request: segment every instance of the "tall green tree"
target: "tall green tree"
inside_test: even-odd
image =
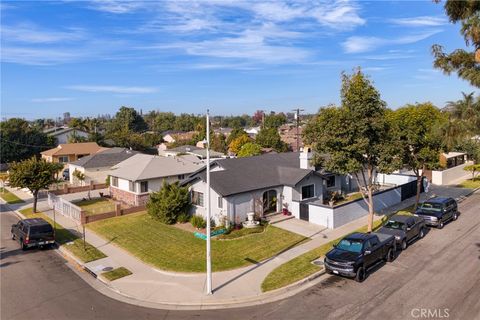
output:
[[[190,207],[190,199],[188,187],[181,187],[178,182],[170,184],[164,181],[162,188],[157,192],[150,193],[150,198],[147,204],[148,214],[166,224],[172,224],[176,222],[179,215],[182,214],[187,214]]]
[[[141,132],[147,130],[147,125],[142,116],[133,108],[122,106],[116,114],[114,120],[113,118],[111,122],[108,129],[109,133],[114,133],[120,131]]]
[[[394,141],[393,131],[390,127],[386,117],[386,103],[381,99],[380,94],[369,79],[359,69],[351,75],[342,74],[341,107],[329,107],[321,109],[314,119],[309,122],[304,132],[304,136],[306,144],[312,145],[317,155],[317,162],[325,167],[329,171],[341,174],[353,174],[359,186],[363,198],[369,208],[368,221],[368,231],[372,231],[374,214],[373,193],[375,189],[375,172],[390,173],[401,165],[398,160],[398,150]]]
[[[261,154],[262,148],[261,146],[255,143],[251,142],[244,144],[240,149],[237,155],[239,157],[249,157],[259,155]]]
[[[227,147],[225,135],[220,133],[221,134],[213,134],[211,137],[211,149],[217,152],[226,153],[227,151]]]
[[[53,163],[47,162],[44,160],[33,157],[30,159],[24,160],[20,162],[14,162],[9,169],[9,182],[12,187],[27,188],[33,195],[33,212],[36,212],[37,208],[38,194],[40,190],[49,188],[48,187],[52,184],[58,181],[58,173],[63,167],[63,165],[59,163]]]
[[[260,130],[255,139],[256,143],[260,145],[265,148],[272,148],[278,152],[284,152],[288,150],[288,145],[282,141],[279,133],[277,127],[265,127]]]
[[[403,166],[414,172],[417,179],[417,189],[415,205],[416,210],[419,200],[423,177],[421,173],[436,168],[440,165],[439,160],[439,156],[442,149],[442,140],[436,128],[441,125],[444,119],[440,110],[430,103],[420,103],[422,104],[407,105],[388,114],[391,122],[391,125],[395,132],[401,151],[400,156]]]
[[[451,23],[455,24],[460,23],[461,27],[460,31],[464,39],[468,49],[457,49],[450,53],[445,53],[443,47],[437,44],[432,47],[432,52],[435,58],[434,67],[440,69],[446,74],[456,73],[459,77],[468,81],[474,86],[480,87],[480,1],[472,0],[461,1],[455,0],[446,0],[444,6],[445,11]],[[437,3],[441,0],[435,0]]]
[[[227,138],[226,140],[226,144],[229,146],[234,140],[243,135],[248,136],[248,135],[244,129],[240,127],[236,127],[235,129],[234,127],[230,134]]]
[[[264,119],[264,122],[263,127],[266,128],[276,128],[276,129],[287,122],[287,118],[285,114],[283,113],[277,113],[279,114],[274,114],[266,115]]]
[[[18,118],[12,118],[0,123],[0,163],[7,163],[27,159],[33,156],[38,156],[40,152],[55,147],[55,139],[47,136],[38,126],[32,126],[26,120]]]

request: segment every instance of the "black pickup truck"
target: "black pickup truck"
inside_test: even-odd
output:
[[[39,246],[39,247],[50,246],[55,243],[54,236],[54,231],[52,227],[46,220],[39,218],[35,218],[31,219],[27,219],[21,220],[18,223],[11,226],[11,234],[12,240],[18,240],[22,250],[25,250],[30,247]]]
[[[427,225],[438,227],[436,228],[442,229],[447,221],[453,221],[457,220],[458,216],[458,205],[454,198],[434,197],[420,204],[415,213],[416,216],[420,216],[424,218]]]
[[[368,270],[382,260],[391,262],[395,259],[396,244],[394,236],[377,233],[353,233],[340,240],[334,248],[327,253],[324,262],[325,269],[327,273],[341,275],[352,278],[361,283],[366,277]]]
[[[401,250],[405,250],[410,242],[415,239],[420,239],[424,237],[425,233],[426,226],[425,221],[422,217],[415,216],[399,215],[393,215],[387,222],[386,224],[377,231],[379,233],[391,235],[395,236],[397,247],[401,248]]]

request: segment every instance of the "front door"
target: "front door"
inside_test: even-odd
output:
[[[265,214],[275,212],[277,212],[277,192],[274,190],[269,190],[263,193],[263,213]]]
[[[302,220],[309,221],[309,207],[307,203],[300,203],[300,219]]]

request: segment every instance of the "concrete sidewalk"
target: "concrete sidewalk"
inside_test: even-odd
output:
[[[86,228],[86,240],[91,244],[106,254],[107,258],[87,263],[86,266],[96,274],[101,274],[105,268],[122,266],[132,271],[132,275],[122,278],[108,284],[111,289],[124,296],[129,297],[132,303],[147,303],[151,306],[177,306],[194,309],[220,307],[230,307],[248,304],[256,304],[280,299],[285,297],[292,288],[285,288],[263,294],[260,287],[266,276],[278,266],[306,252],[366,225],[366,217],[359,219],[334,230],[320,228],[315,234],[310,241],[286,251],[257,264],[230,271],[213,273],[213,281],[214,295],[205,295],[205,288],[206,278],[205,274],[192,273],[192,274],[161,271],[137,259],[126,251],[102,238],[95,233]],[[428,198],[434,195],[449,195],[460,199],[473,191],[469,189],[446,187],[432,187],[430,193],[422,195],[422,199]],[[78,234],[82,233],[82,227],[74,221],[56,213],[56,221],[66,228]],[[381,214],[389,214],[410,206],[414,203],[414,198],[410,198],[399,204],[386,210]],[[37,208],[53,218],[53,212],[48,206],[47,201],[41,200]],[[379,219],[383,216],[378,215],[375,219]],[[20,191],[14,193],[19,195]]]

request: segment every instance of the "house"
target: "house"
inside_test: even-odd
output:
[[[127,204],[135,206],[145,205],[149,197],[149,193],[159,191],[164,181],[170,183],[181,180],[201,168],[204,164],[195,157],[189,155],[185,157],[180,156],[174,157],[166,157],[141,154],[135,154],[135,155],[115,165],[109,173],[110,177],[110,193],[113,198]]]
[[[196,131],[183,132],[181,131],[176,131],[170,130],[172,131],[167,131],[162,133],[162,138],[165,142],[170,143],[172,143],[180,141],[185,141],[192,140],[197,133]]]
[[[441,185],[456,184],[461,180],[469,178],[470,173],[464,170],[464,167],[474,162],[468,160],[467,154],[463,152],[450,152],[448,153],[442,153],[440,156],[440,161],[441,169],[437,170],[427,170],[422,174],[425,176],[435,185]]]
[[[300,126],[298,129],[298,135],[297,133],[297,129],[295,125],[285,124],[279,127],[279,134],[281,138],[281,140],[287,144],[290,150],[298,151],[302,149],[304,145],[303,144],[302,136],[303,128]],[[298,140],[299,144],[297,149],[297,138],[298,136]]]
[[[263,216],[269,213],[281,212],[283,208],[290,210],[293,205],[293,201],[318,201],[322,202],[329,192],[338,191],[353,191],[354,187],[348,177],[333,174],[319,170],[311,165],[312,154],[308,148],[303,153],[274,153],[244,158],[237,158],[217,160],[211,163],[211,214],[216,223],[228,222],[233,223],[239,223],[245,221],[249,212],[254,212],[259,216]],[[189,186],[191,193],[192,205],[192,213],[198,215],[205,216],[206,169],[203,168],[181,183]]]
[[[258,133],[260,132],[261,128],[262,127],[253,127],[245,129],[245,131],[251,138],[255,138]]]
[[[183,154],[188,154],[193,155],[200,159],[206,159],[206,154],[207,150],[203,148],[197,147],[199,146],[183,145],[185,146],[180,146],[175,148],[163,150],[159,148],[159,155],[166,156],[175,156]],[[211,150],[210,151],[210,158],[213,159],[225,157],[226,156],[222,153]]]
[[[214,129],[214,133],[218,135],[222,134],[226,136],[224,137],[228,137],[231,133],[233,130],[232,128],[228,128],[220,127],[221,128],[216,128]]]
[[[83,157],[108,149],[101,147],[95,142],[87,142],[83,143],[74,143],[60,144],[55,148],[51,149],[41,152],[42,158],[49,162],[55,162],[67,164],[68,163],[73,162]]]
[[[95,183],[104,183],[109,173],[111,167],[129,158],[138,153],[138,152],[123,148],[114,147],[110,149],[104,150],[88,156],[83,157],[73,162],[69,163],[68,168],[69,166],[70,183],[74,183],[75,178],[72,173],[76,170],[82,172],[85,176],[85,182],[88,183],[92,181]]]
[[[44,130],[44,134],[45,133],[49,136],[54,137],[56,140],[57,144],[65,144],[69,142],[71,138],[76,137],[84,138],[87,139],[89,135],[88,132],[79,129],[66,127],[67,126],[64,126],[60,127],[56,127]]]

